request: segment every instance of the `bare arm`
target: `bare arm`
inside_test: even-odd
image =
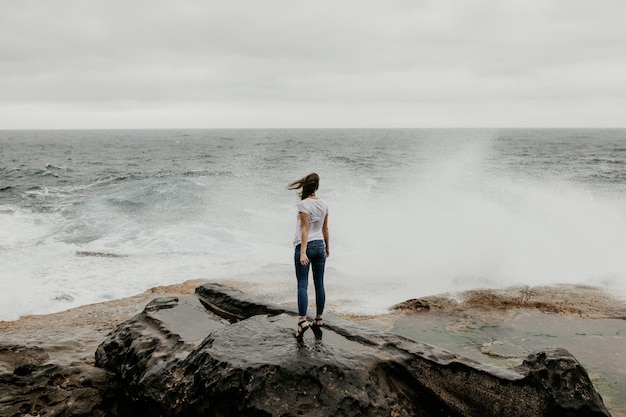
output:
[[[301,225],[301,244],[300,263],[304,266],[308,264],[309,260],[306,254],[308,239],[309,221],[309,217],[307,213],[299,212],[300,219]]]
[[[328,218],[328,214],[326,214],[323,224],[322,228],[322,232],[324,237],[326,252],[326,257],[330,257],[330,243],[329,239]]]

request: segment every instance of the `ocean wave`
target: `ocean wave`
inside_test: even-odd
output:
[[[81,257],[96,257],[115,258],[119,258],[127,256],[114,253],[105,252],[85,251],[76,251],[76,256]]]
[[[185,178],[210,177],[234,177],[234,172],[227,170],[202,170],[170,171],[160,171],[148,173],[135,173],[131,172],[122,174],[114,173],[102,176],[87,185],[88,187],[95,186],[106,186],[120,183],[138,181],[136,182],[154,179],[173,179],[173,180]]]
[[[49,169],[56,170],[64,170],[68,169],[66,167],[62,167],[56,166],[50,163],[49,163],[45,165],[45,169],[51,170]]]
[[[186,171],[164,171],[152,173],[145,178],[172,178],[201,177],[234,177],[234,172],[226,170],[221,171],[209,170],[188,170]]]
[[[104,200],[108,205],[113,206],[121,207],[125,209],[138,210],[142,209],[147,207],[147,203],[139,201],[135,201],[126,199],[118,198],[108,198]]]
[[[34,173],[35,176],[44,177],[52,177],[59,178],[59,175],[56,173],[46,169],[42,169],[44,170],[39,170]]]
[[[588,182],[594,184],[600,183],[601,184],[624,184],[626,177],[626,172],[620,173],[608,172],[610,173],[596,173],[587,175],[583,177],[579,177],[578,180],[582,182]]]
[[[350,165],[358,165],[359,163],[358,161],[352,158],[344,156],[333,156],[329,157],[329,160],[340,163]]]
[[[74,302],[75,298],[75,297],[68,293],[60,293],[52,297],[52,301],[59,302],[65,302],[70,303]]]
[[[33,186],[29,187],[26,191],[26,194],[45,195],[49,193],[50,189],[48,187],[39,185],[37,186]]]
[[[590,163],[595,166],[594,167],[598,165],[599,164],[611,164],[622,165],[626,164],[626,160],[613,159],[607,158],[594,158],[587,161]]]
[[[123,175],[106,175],[98,178],[94,181],[86,185],[86,187],[100,186],[119,183],[126,181],[137,179],[136,175],[130,174]]]

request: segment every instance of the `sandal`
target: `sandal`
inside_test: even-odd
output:
[[[323,326],[323,322],[321,317],[316,317],[312,323],[310,325],[317,339],[321,339],[323,334],[321,327],[322,328]]]
[[[298,328],[296,334],[296,338],[298,339],[302,339],[305,332],[309,329],[310,325],[306,319],[304,319],[298,322]]]

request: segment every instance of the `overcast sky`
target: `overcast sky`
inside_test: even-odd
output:
[[[344,1],[252,0],[248,1],[38,0],[1,0],[0,5],[0,129],[43,128],[398,127],[626,127],[626,0],[412,0]]]

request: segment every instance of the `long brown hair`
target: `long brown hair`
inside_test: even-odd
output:
[[[287,188],[290,190],[296,190],[302,188],[300,195],[302,201],[315,193],[319,186],[319,175],[315,173],[311,173],[306,176],[289,184]]]

